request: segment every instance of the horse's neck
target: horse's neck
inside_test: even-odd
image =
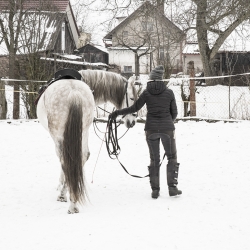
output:
[[[115,102],[111,99],[106,99],[105,101],[104,97],[102,98],[100,98],[96,99],[95,97],[95,105],[98,106],[105,104],[109,102],[113,104],[117,109],[118,107],[118,106],[116,102]]]
[[[119,85],[115,86],[114,84],[118,84],[118,80],[111,77],[110,75],[106,74],[100,75],[102,74],[97,74],[100,72],[93,72],[84,71],[82,74],[84,80],[89,86],[93,92],[95,102],[96,106],[101,105],[108,102],[112,103],[116,108],[121,108],[118,106],[121,106],[121,102],[119,100],[123,94],[124,88],[122,88],[120,93],[118,94],[119,90],[119,86],[118,88],[118,92],[116,92]]]

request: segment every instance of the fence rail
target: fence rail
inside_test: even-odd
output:
[[[223,85],[207,86],[200,86],[196,85],[195,92],[196,113],[196,117],[208,119],[227,119],[250,120],[250,87],[248,86],[241,87],[237,86],[227,86]],[[185,117],[185,107],[189,116],[190,114],[190,100],[183,100],[183,94],[188,96],[190,91],[189,86],[189,80],[194,78],[185,77],[183,78],[176,78],[164,79],[167,83],[168,88],[172,89],[175,95],[178,111],[178,118]],[[14,89],[8,82],[18,81],[23,82],[22,84],[33,82],[41,85],[47,81],[18,80],[16,79],[0,79],[1,86],[0,91],[2,94],[4,91],[7,103],[7,120],[12,118],[13,95]],[[28,117],[27,112],[27,108],[24,104],[23,100],[23,95],[30,94],[35,96],[38,92],[26,91],[20,88],[19,92],[21,92],[20,99],[20,118],[27,119]],[[107,117],[109,113],[96,108],[95,113],[96,118]],[[109,103],[99,106],[109,112],[113,110],[114,106]],[[147,112],[145,105],[139,112],[139,116],[145,117]],[[141,87],[136,87],[143,91],[146,87],[147,80],[143,81]],[[199,80],[204,77],[196,77],[195,80]],[[250,73],[236,75],[250,75]],[[223,76],[226,77],[236,76],[235,74],[230,76]]]

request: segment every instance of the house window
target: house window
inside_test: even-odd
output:
[[[95,62],[102,62],[102,54],[101,53],[97,53],[95,58]]]
[[[147,25],[147,31],[153,31],[153,23],[152,22],[148,22]]]
[[[153,23],[151,22],[142,21],[142,27],[143,31],[145,31],[149,32],[153,31]]]
[[[124,72],[127,73],[132,72],[132,66],[124,66]]]
[[[159,51],[159,59],[163,61],[164,59],[164,48],[160,48]]]
[[[127,38],[128,36],[128,31],[123,31],[122,36],[124,37],[122,38]]]
[[[126,43],[128,39],[128,31],[123,31],[122,34],[122,38],[123,42],[125,42]]]

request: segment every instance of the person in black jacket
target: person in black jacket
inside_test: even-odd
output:
[[[147,83],[147,87],[142,93],[136,102],[130,107],[112,112],[109,117],[114,120],[119,115],[125,115],[139,111],[146,103],[147,109],[147,115],[145,125],[146,140],[148,145],[150,157],[149,175],[152,192],[151,196],[156,199],[158,198],[160,189],[159,179],[160,175],[160,140],[164,148],[168,160],[167,169],[167,180],[170,196],[174,196],[182,194],[182,191],[177,188],[178,181],[177,181],[180,163],[177,163],[177,156],[174,121],[178,115],[175,97],[173,91],[167,88],[162,79],[164,71],[163,66],[160,65],[151,71],[149,76],[149,80]]]

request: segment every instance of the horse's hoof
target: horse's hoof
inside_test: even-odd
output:
[[[59,196],[57,199],[57,201],[63,202],[67,202],[67,198],[62,196]]]
[[[68,209],[68,214],[70,214],[79,213],[79,209],[78,208],[74,208],[73,211],[69,210]]]

